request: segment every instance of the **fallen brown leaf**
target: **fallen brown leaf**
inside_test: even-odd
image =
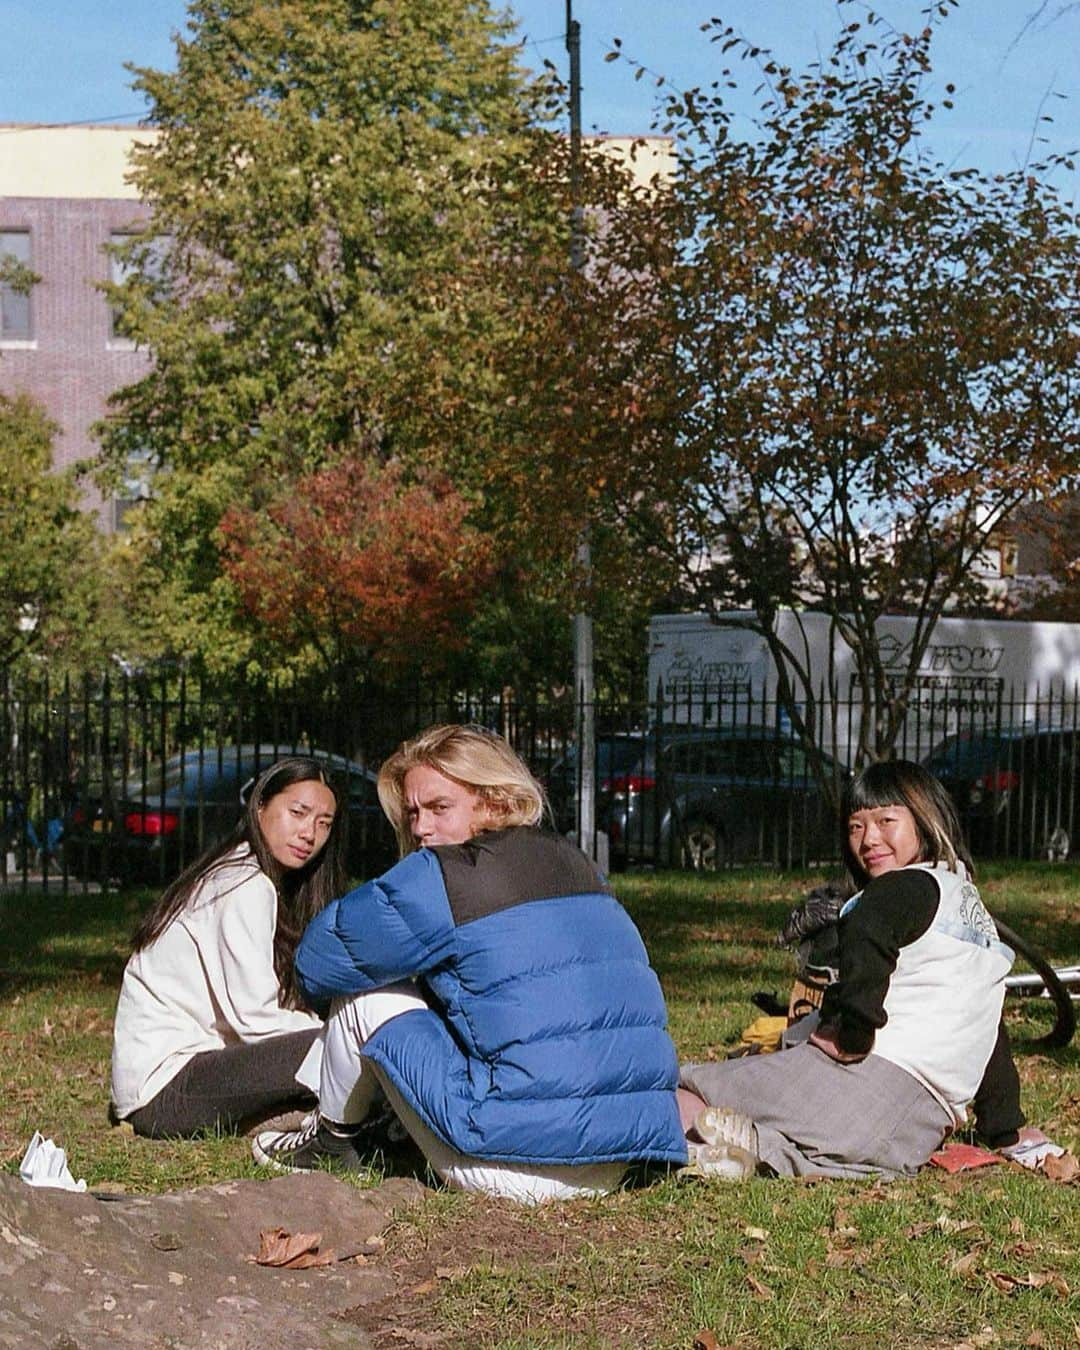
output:
[[[1047,1344],[1045,1336],[1040,1330],[1034,1330],[1025,1341],[1024,1346],[1033,1347],[1037,1350],[1042,1350]]]
[[[336,1260],[335,1253],[331,1249],[321,1254],[318,1250],[322,1237],[321,1233],[307,1234],[291,1234],[281,1227],[260,1231],[260,1251],[253,1261],[260,1265],[298,1270],[333,1264]]]
[[[1068,1298],[1071,1291],[1066,1280],[1057,1272],[1029,1272],[1024,1276],[1011,1276],[1004,1272],[989,1272],[989,1279],[1002,1292],[1011,1293],[1020,1288],[1042,1289],[1048,1287],[1062,1298]]]
[[[956,1220],[943,1213],[938,1216],[934,1226],[944,1233],[956,1234],[972,1230],[980,1226],[973,1220]]]
[[[719,1350],[719,1343],[715,1334],[710,1329],[701,1329],[695,1335],[692,1344],[692,1350]]]
[[[1071,1183],[1076,1181],[1080,1175],[1080,1161],[1072,1154],[1067,1152],[1059,1157],[1049,1156],[1042,1163],[1042,1170],[1049,1179],[1061,1183]]]
[[[767,1286],[753,1276],[748,1274],[746,1277],[747,1282],[754,1296],[762,1300],[771,1300],[774,1296],[774,1292]]]
[[[857,1254],[851,1249],[832,1249],[827,1252],[825,1259],[825,1267],[831,1269],[838,1269],[853,1263]]]
[[[424,1296],[434,1291],[438,1285],[438,1280],[432,1277],[409,1289],[409,1294],[413,1296]]]
[[[437,1266],[435,1272],[437,1279],[449,1281],[461,1278],[469,1273],[469,1267],[465,1266]]]
[[[950,1267],[950,1273],[957,1276],[965,1276],[971,1274],[977,1266],[980,1252],[976,1249],[970,1251],[953,1261]]]

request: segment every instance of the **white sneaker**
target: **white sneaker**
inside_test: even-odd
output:
[[[750,1118],[727,1108],[707,1107],[696,1118],[694,1128],[704,1142],[688,1144],[690,1164],[680,1172],[679,1176],[738,1180],[753,1176],[759,1163],[756,1127]]]

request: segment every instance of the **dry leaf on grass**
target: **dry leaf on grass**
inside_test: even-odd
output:
[[[746,1277],[747,1283],[755,1297],[762,1300],[771,1300],[775,1295],[771,1288],[764,1284],[753,1276],[748,1274]]]
[[[435,1272],[437,1279],[441,1280],[450,1281],[462,1278],[468,1274],[470,1269],[468,1266],[437,1266]]]
[[[979,1227],[977,1222],[970,1220],[955,1220],[942,1212],[935,1221],[935,1227],[944,1233],[956,1234],[972,1230]]]
[[[999,1337],[992,1327],[986,1325],[978,1332],[956,1345],[952,1350],[980,1350],[999,1343]]]
[[[1049,1179],[1061,1183],[1073,1183],[1080,1177],[1080,1163],[1073,1154],[1067,1152],[1059,1157],[1049,1156],[1044,1159],[1041,1169]]]
[[[279,1227],[260,1231],[260,1245],[258,1255],[249,1259],[260,1265],[297,1270],[334,1264],[337,1259],[332,1249],[322,1253],[318,1251],[322,1237],[321,1233],[307,1234],[302,1233],[292,1234]]]
[[[973,1249],[952,1262],[950,1269],[950,1273],[955,1276],[966,1276],[972,1274],[976,1268],[980,1253],[978,1249]]]
[[[692,1350],[719,1350],[719,1343],[715,1334],[710,1329],[701,1329],[695,1334],[692,1344]]]
[[[1003,1272],[989,1272],[988,1277],[992,1284],[1001,1292],[1010,1294],[1019,1289],[1027,1288],[1036,1289],[1049,1288],[1060,1297],[1067,1298],[1070,1293],[1069,1284],[1059,1272],[1029,1272],[1023,1276],[1013,1276]]]

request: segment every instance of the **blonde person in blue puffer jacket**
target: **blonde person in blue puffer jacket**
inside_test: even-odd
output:
[[[527,1202],[601,1193],[617,1187],[629,1163],[650,1160],[682,1165],[687,1155],[676,1102],[677,1062],[662,994],[638,931],[589,860],[566,839],[537,829],[545,805],[541,788],[505,740],[477,727],[436,726],[402,745],[379,772],[379,798],[398,835],[404,859],[387,873],[333,903],[309,925],[297,952],[296,969],[307,999],[330,1010],[324,1037],[319,1111],[300,1132],[259,1135],[253,1147],[257,1160],[284,1169],[363,1166],[356,1139],[381,1092],[446,1185]]]

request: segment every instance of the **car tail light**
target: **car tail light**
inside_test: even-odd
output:
[[[655,777],[644,775],[628,774],[614,777],[603,781],[601,785],[602,790],[614,793],[637,793],[654,789],[656,785]]]
[[[990,792],[1002,792],[1017,788],[1020,781],[1019,775],[1016,771],[1008,770],[994,770],[982,776],[978,781],[980,787]]]
[[[125,816],[124,825],[127,833],[140,836],[163,836],[172,834],[178,828],[179,818],[175,812],[132,812]]]

